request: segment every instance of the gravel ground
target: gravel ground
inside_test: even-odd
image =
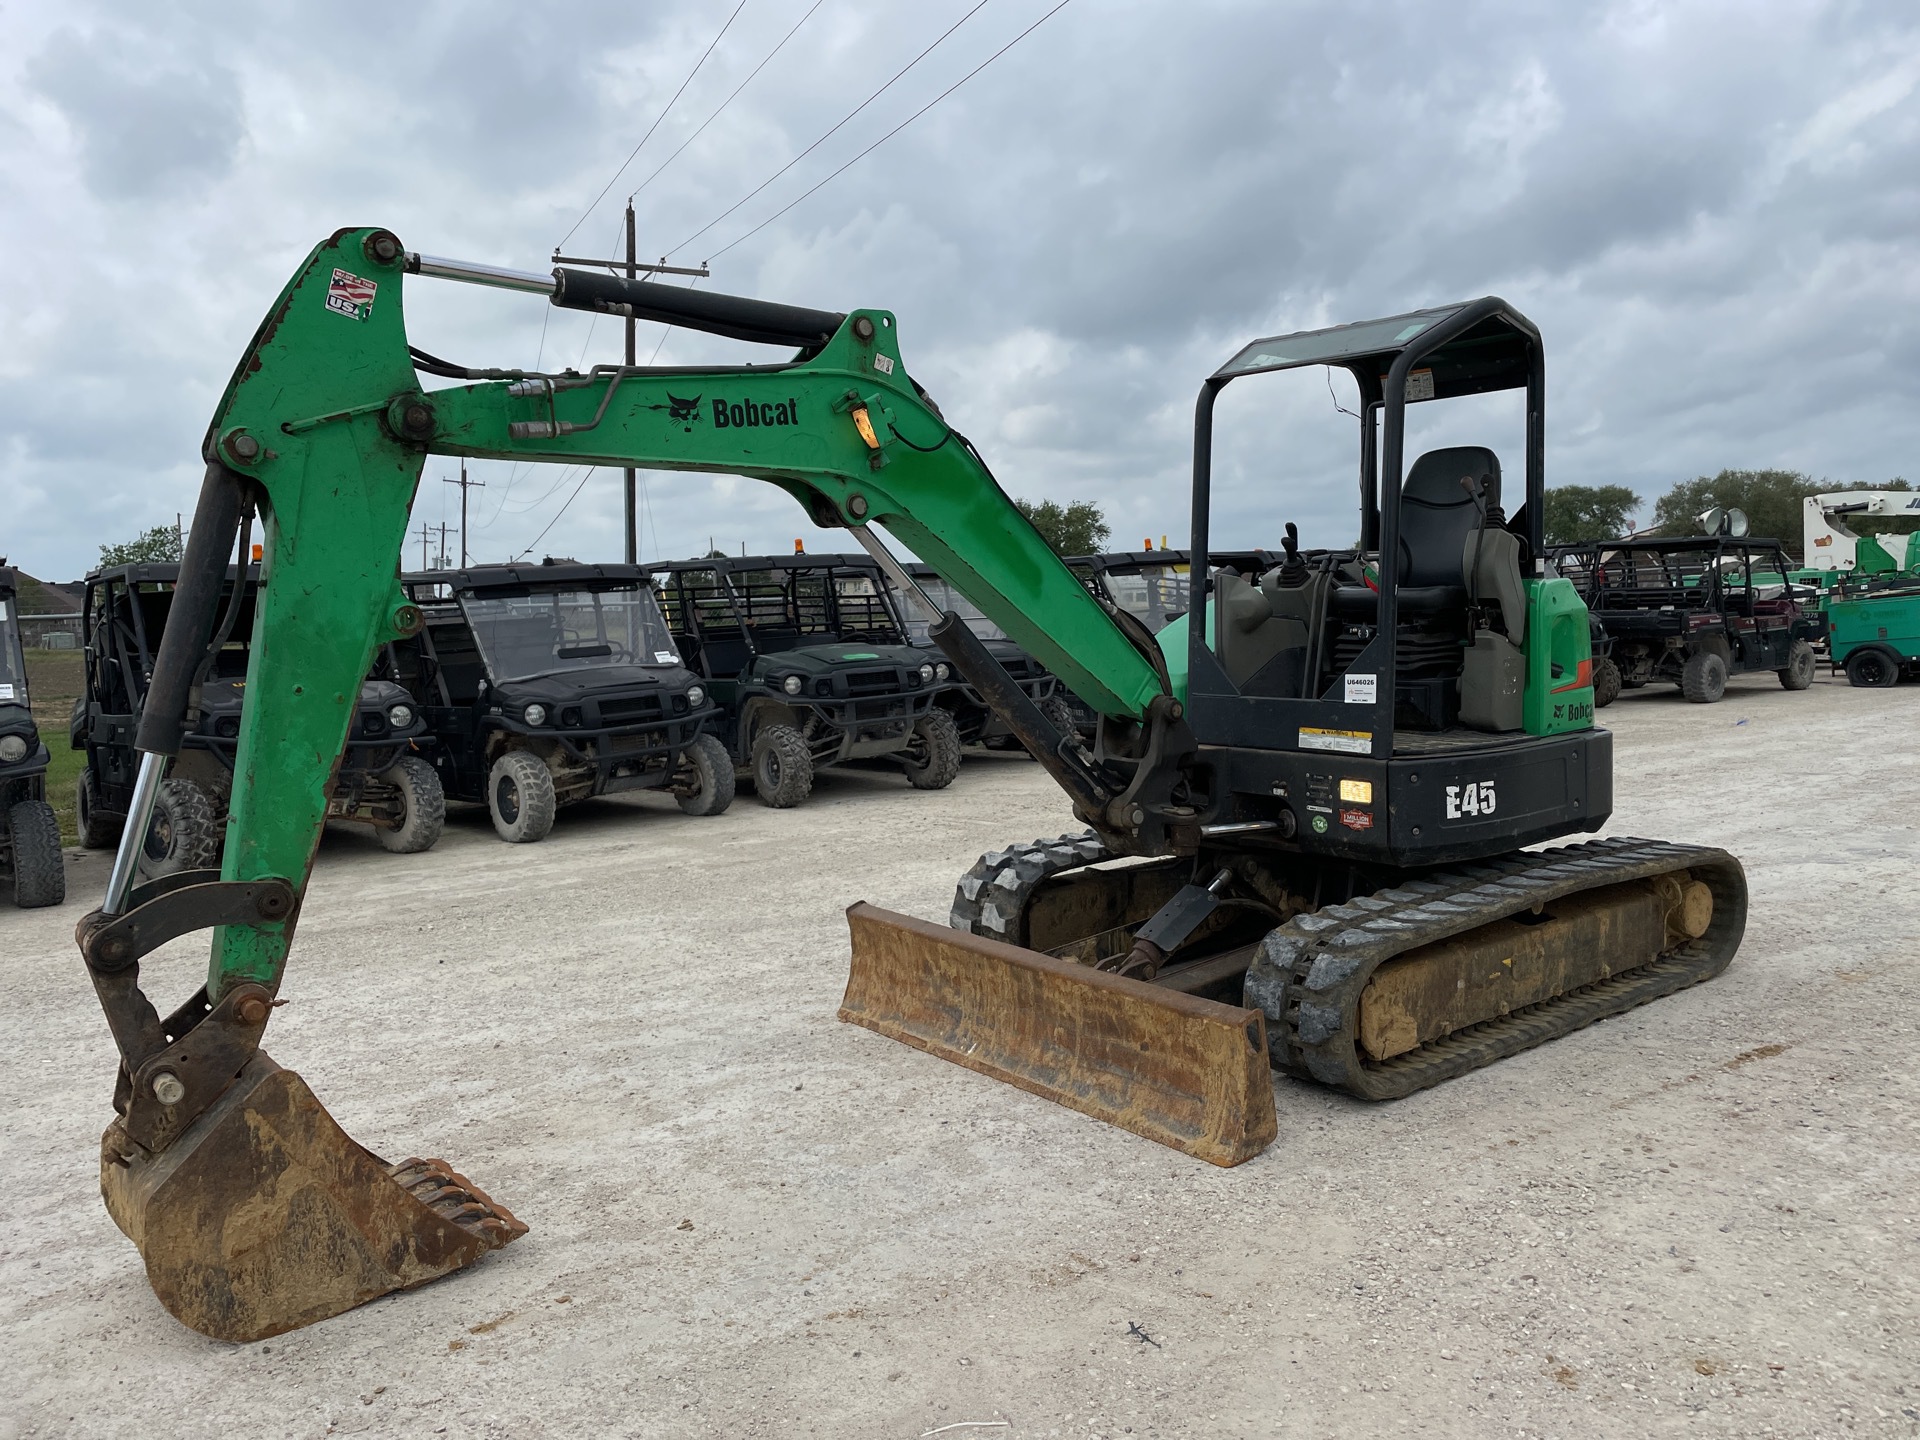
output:
[[[833,1019],[848,961],[842,906],[856,899],[943,917],[953,881],[981,850],[1067,828],[1066,804],[1027,760],[971,757],[951,791],[919,795],[882,768],[824,778],[809,806],[773,813],[746,795],[725,817],[694,821],[652,796],[571,811],[543,845],[506,848],[478,816],[456,817],[435,853],[399,858],[348,832],[324,844],[269,1049],[305,1076],[352,1135],[381,1153],[445,1155],[534,1227],[530,1237],[456,1276],[262,1345],[209,1343],[166,1316],[96,1196],[97,1136],[108,1115],[112,1045],[71,946],[71,926],[100,893],[104,858],[74,858],[70,904],[50,913],[0,909],[1,1003],[17,1043],[0,1051],[8,1225],[0,1233],[0,1346],[13,1376],[0,1403],[0,1440],[26,1435],[759,1436],[1546,1436],[1920,1435],[1920,1250],[1916,1243],[1916,846],[1920,688],[1857,692],[1828,679],[1792,696],[1767,679],[1737,681],[1713,708],[1642,690],[1603,713],[1617,735],[1617,832],[1724,845],[1746,862],[1754,901],[1745,947],[1722,979],[1409,1100],[1375,1107],[1280,1081],[1278,1143],[1242,1168],[1217,1170]],[[164,1009],[196,985],[204,946],[180,941],[147,967]]]

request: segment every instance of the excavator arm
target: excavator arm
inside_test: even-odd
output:
[[[81,922],[77,936],[122,1056],[113,1123],[103,1139],[103,1191],[114,1218],[140,1247],[156,1291],[177,1317],[213,1335],[246,1340],[293,1327],[456,1268],[526,1229],[441,1161],[385,1162],[348,1139],[302,1082],[258,1050],[281,980],[359,687],[378,647],[418,631],[423,619],[397,581],[406,520],[428,455],[714,472],[766,479],[794,496],[818,525],[848,527],[902,585],[912,584],[867,527],[883,525],[1105,716],[1094,754],[1054,730],[952,615],[933,634],[1072,796],[1077,811],[1116,852],[1167,853],[1192,826],[1180,766],[1194,748],[1153,637],[1091,596],[1001,491],[983,462],[910,379],[888,311],[816,312],[559,269],[549,278],[412,256],[389,231],[347,228],[317,247],[278,298],[236,367],[205,438],[206,478],[138,738],[142,771],[104,905]],[[799,350],[783,364],[698,368],[597,367],[586,374],[469,370],[411,348],[401,304],[410,272],[545,293],[557,306],[642,316]],[[221,868],[135,886],[136,860],[159,785],[195,704],[195,680],[215,626],[220,576],[257,515],[265,557]],[[844,1016],[928,1049],[973,1054],[972,1036],[920,1033],[874,997],[902,984],[946,989],[1007,958],[953,951],[857,906],[855,975]],[[138,986],[139,959],[170,938],[213,929],[207,986],[164,1021]],[[1109,1028],[1122,1051],[1135,1043],[1126,1016],[1087,1019],[1082,989],[1045,967],[1017,977],[1029,1010],[1055,992],[1083,1025]],[[1244,1012],[1218,1005],[1211,1022],[1264,1093],[1266,1066]],[[1112,1097],[1075,1103],[1103,1114]],[[861,987],[862,945],[875,959]],[[421,373],[457,382],[428,390]]]

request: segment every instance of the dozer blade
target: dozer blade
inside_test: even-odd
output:
[[[130,1142],[120,1120],[108,1128],[102,1140],[102,1192],[111,1216],[142,1253],[152,1287],[166,1309],[187,1326],[216,1339],[242,1342],[262,1339],[333,1316],[384,1294],[434,1280],[525,1234],[528,1228],[439,1161],[410,1160],[392,1167],[347,1137],[300,1077],[258,1052],[223,1096],[165,1151],[153,1155]]]
[[[1256,1155],[1276,1138],[1277,1123],[1262,1013],[1210,1001],[859,903],[847,910],[853,946],[850,977],[839,1017],[1218,1165],[1234,1166]]]

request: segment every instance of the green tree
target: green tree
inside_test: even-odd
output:
[[[1014,504],[1056,553],[1063,556],[1093,554],[1103,550],[1111,533],[1099,506],[1091,502],[1075,501],[1063,506],[1051,500],[1036,503],[1015,499]]]
[[[145,532],[132,541],[100,547],[100,566],[105,567],[124,564],[178,562],[182,559],[183,549],[181,536],[177,527],[161,525]]]
[[[1643,502],[1629,487],[1618,485],[1591,486],[1565,485],[1545,491],[1544,532],[1548,544],[1565,544],[1591,540],[1616,538],[1626,533],[1632,514]]]

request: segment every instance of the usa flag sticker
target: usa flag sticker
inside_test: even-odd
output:
[[[367,320],[370,316],[377,288],[376,282],[337,268],[333,270],[325,305],[329,311],[351,318]]]

